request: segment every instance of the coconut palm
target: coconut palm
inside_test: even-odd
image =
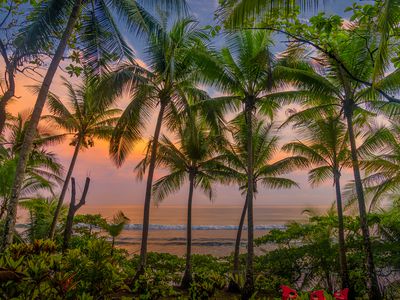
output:
[[[318,6],[320,0],[224,0],[220,2],[220,6],[217,11],[217,14],[228,28],[238,28],[251,24],[256,20],[263,20],[268,16],[277,11],[281,15],[286,15],[294,11],[299,4],[303,8],[309,9],[314,6],[314,8]]]
[[[370,197],[369,212],[377,208],[382,200],[389,198],[397,198],[399,190],[400,168],[399,169],[400,155],[400,124],[397,120],[393,120],[388,127],[377,128],[371,132],[370,130],[364,143],[367,147],[364,147],[360,164],[365,172],[365,176],[363,182],[366,193]],[[354,194],[349,197],[354,200]],[[353,183],[351,186],[353,192]]]
[[[119,236],[124,228],[124,226],[128,223],[130,219],[125,216],[122,211],[119,211],[113,218],[112,222],[104,225],[104,228],[111,237],[112,239],[112,243],[111,256],[112,256],[114,252],[115,238]]]
[[[46,190],[52,192],[55,187],[61,182],[61,177],[63,169],[61,164],[57,160],[54,154],[45,148],[62,141],[64,135],[57,134],[47,126],[42,123],[38,128],[34,141],[34,146],[27,164],[26,173],[22,187],[20,196],[24,198],[30,196],[30,194],[39,190]],[[0,182],[0,196],[3,200],[0,210],[0,218],[2,218],[11,195],[11,188],[15,173],[19,153],[25,132],[30,119],[30,112],[23,112],[7,121],[5,134],[0,143]]]
[[[314,115],[323,115],[328,111],[339,109],[346,122],[351,153],[351,163],[353,170],[356,191],[367,262],[370,299],[377,299],[381,297],[375,270],[370,240],[370,235],[367,220],[365,200],[360,171],[354,120],[362,114],[378,111],[393,114],[399,110],[395,99],[389,100],[387,94],[396,92],[399,88],[398,81],[400,74],[397,70],[378,80],[372,88],[368,83],[372,77],[373,60],[369,51],[365,45],[366,35],[364,30],[357,28],[349,30],[340,28],[335,29],[344,35],[335,45],[335,56],[329,55],[330,51],[319,51],[320,58],[319,70],[312,68],[303,68],[282,67],[281,70],[286,78],[296,84],[299,90],[295,91],[284,91],[278,96],[285,99],[290,98],[295,99],[306,106],[301,114],[303,118],[313,119]],[[375,40],[370,35],[368,41],[373,47]],[[362,85],[360,81],[367,83]]]
[[[258,194],[258,187],[261,186],[268,189],[278,189],[298,187],[297,183],[292,180],[280,176],[296,169],[304,167],[308,164],[308,160],[300,156],[295,156],[282,159],[276,161],[272,161],[273,157],[279,150],[278,146],[279,138],[272,135],[273,125],[255,119],[252,139],[253,149],[253,180],[254,194]],[[239,189],[246,193],[247,189],[247,156],[247,142],[249,138],[247,134],[247,125],[242,114],[232,121],[230,129],[232,133],[232,138],[234,142],[224,147],[221,154],[221,158],[225,166],[219,171],[225,174],[225,180],[232,181],[239,185]],[[239,274],[239,259],[241,235],[248,204],[248,200],[246,198],[240,220],[235,244],[233,274]],[[238,287],[232,279],[230,285],[230,290],[237,291]]]
[[[324,118],[319,118],[315,120],[307,120],[297,125],[301,139],[297,141],[289,143],[283,146],[283,150],[305,157],[315,167],[309,171],[309,181],[312,186],[316,186],[328,180],[333,180],[333,185],[335,186],[338,221],[339,251],[341,278],[343,288],[349,288],[350,284],[347,264],[345,242],[343,214],[342,194],[340,182],[341,175],[343,168],[350,166],[351,157],[349,148],[349,144],[346,126],[339,115],[329,115]]]
[[[190,112],[184,123],[177,130],[177,139],[176,143],[172,142],[166,135],[162,136],[159,145],[158,154],[156,160],[156,166],[168,168],[169,174],[156,181],[153,186],[153,191],[154,199],[157,203],[163,200],[169,195],[181,189],[185,182],[189,181],[189,190],[187,208],[187,233],[186,260],[185,271],[180,285],[184,288],[189,288],[192,281],[191,252],[192,238],[192,207],[194,190],[198,188],[205,192],[211,200],[213,196],[212,184],[218,177],[218,171],[221,167],[218,158],[218,147],[224,139],[216,134],[215,130],[211,130],[203,116],[198,113]],[[139,170],[149,161],[146,157],[138,166]]]
[[[93,147],[95,139],[110,140],[115,125],[118,120],[121,110],[111,107],[112,103],[109,98],[103,96],[96,82],[92,80],[85,79],[83,85],[74,88],[71,83],[64,79],[64,85],[68,93],[69,98],[67,104],[54,94],[49,94],[48,104],[51,114],[44,117],[55,125],[61,128],[73,137],[70,145],[74,146],[74,151],[58,201],[58,205],[55,211],[54,218],[48,235],[52,239],[54,237],[58,216],[63,203],[78,155],[81,150],[86,148]]]
[[[135,63],[123,65],[115,73],[111,74],[105,84],[107,86],[111,85],[115,91],[122,91],[124,86],[130,86],[131,101],[125,110],[116,126],[110,146],[110,151],[113,161],[119,166],[123,163],[135,144],[140,140],[152,113],[158,108],[157,120],[149,152],[149,162],[144,203],[143,226],[140,257],[137,274],[142,274],[146,263],[152,185],[158,147],[158,142],[163,123],[173,127],[176,122],[176,112],[182,111],[187,107],[189,99],[199,100],[207,97],[206,93],[195,87],[196,74],[191,59],[191,53],[194,48],[199,46],[207,37],[206,32],[198,28],[195,20],[187,18],[176,21],[169,30],[165,29],[162,34],[152,35],[146,48],[147,58],[145,62],[148,67],[142,67]]]
[[[41,2],[36,6],[26,26],[22,30],[17,42],[19,48],[17,55],[29,60],[31,52],[35,54],[40,50],[48,50],[50,44],[57,44],[52,58],[38,93],[37,98],[30,122],[26,132],[20,153],[5,223],[3,241],[3,247],[7,247],[12,241],[16,218],[18,200],[25,174],[26,167],[37,127],[49,92],[50,87],[68,44],[73,36],[75,45],[82,50],[83,56],[82,62],[97,72],[107,68],[105,62],[125,56],[131,57],[132,53],[123,38],[114,19],[115,12],[129,29],[135,29],[137,33],[157,31],[158,27],[144,7],[138,1],[118,0],[109,1],[101,0],[92,1],[86,0],[47,0]],[[151,7],[160,4],[168,8],[175,8],[184,6],[185,0],[153,0],[145,2]]]
[[[267,94],[274,93],[280,82],[279,78],[275,76],[275,70],[276,62],[270,50],[271,42],[267,33],[260,31],[242,31],[230,37],[228,47],[224,48],[217,52],[213,51],[198,51],[192,55],[197,64],[204,82],[216,88],[227,95],[213,100],[217,104],[230,106],[236,108],[242,104],[247,124],[247,136],[253,136],[253,116],[256,111],[272,117],[273,113],[279,106],[279,102],[267,100]],[[247,156],[247,175],[248,173],[246,198],[248,209],[248,247],[246,281],[243,296],[249,299],[254,290],[253,262],[254,258],[253,207],[254,189],[253,182],[253,160],[251,156],[253,152],[252,139],[247,139]]]

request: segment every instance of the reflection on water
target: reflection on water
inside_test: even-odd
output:
[[[193,238],[193,253],[204,254],[209,254],[217,256],[225,256],[231,254],[235,243],[237,227],[241,213],[243,207],[235,206],[210,205],[202,207],[194,207],[192,224],[195,229],[192,234]],[[183,255],[185,251],[186,223],[186,206],[170,206],[162,205],[151,209],[150,228],[148,246],[148,251],[163,252],[179,255]],[[138,253],[140,248],[143,207],[139,205],[121,206],[101,205],[93,205],[87,204],[80,209],[79,214],[100,214],[110,220],[115,213],[120,210],[130,219],[128,229],[123,231],[121,235],[117,240],[117,245],[131,253]],[[271,205],[269,206],[256,206],[254,210],[255,237],[260,237],[266,233],[272,228],[283,228],[286,223],[292,221],[305,221],[308,217],[302,213],[306,206],[280,205]],[[20,209],[19,216],[19,224],[27,221],[27,213]],[[241,248],[242,253],[246,248],[246,231],[243,229]],[[327,206],[312,207],[321,212],[327,210]],[[260,253],[267,248],[256,248],[256,253]]]

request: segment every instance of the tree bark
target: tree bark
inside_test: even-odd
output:
[[[192,202],[193,198],[194,184],[195,175],[192,171],[189,175],[189,194],[188,198],[187,217],[187,229],[186,252],[186,262],[185,269],[181,284],[181,287],[185,289],[189,288],[191,283],[192,283],[191,260],[192,235]]]
[[[241,237],[243,229],[244,222],[247,210],[247,200],[246,198],[245,202],[241,215],[235,243],[234,255],[233,264],[233,275],[239,274],[239,261],[240,249]],[[228,286],[228,291],[234,293],[239,293],[240,291],[240,287],[236,281],[232,277],[231,279]]]
[[[76,0],[64,32],[54,55],[40,89],[30,121],[27,129],[24,138],[20,153],[13,185],[12,191],[5,222],[2,247],[7,248],[12,243],[16,220],[17,210],[19,197],[26,169],[27,161],[31,152],[32,145],[40,118],[45,104],[52,81],[65,51],[69,39],[73,31],[75,25],[79,17],[81,5],[81,0]]]
[[[254,99],[250,97],[246,99],[245,108],[245,112],[247,128],[247,159],[248,177],[247,188],[246,201],[248,205],[247,218],[248,216],[248,233],[247,254],[246,279],[244,287],[242,293],[242,298],[246,300],[251,298],[254,292],[254,272],[253,268],[254,252],[254,243],[253,216],[253,190],[254,186],[253,179],[253,140],[252,117],[254,106]]]
[[[69,246],[69,242],[72,235],[73,220],[76,213],[82,205],[83,206],[86,202],[86,198],[88,191],[90,183],[90,178],[87,177],[85,183],[84,190],[81,199],[77,205],[76,202],[76,196],[75,179],[71,177],[71,200],[67,217],[64,233],[62,252],[64,253],[68,248]]]
[[[343,206],[342,201],[340,181],[340,173],[337,167],[334,171],[334,177],[336,194],[336,198],[338,217],[338,231],[339,249],[339,253],[340,269],[341,277],[342,289],[346,288],[350,288],[350,282],[349,278],[347,262],[346,253],[345,238],[344,229]]]
[[[8,89],[6,90],[0,100],[0,137],[4,129],[6,121],[6,107],[9,101],[14,97],[15,93],[15,85],[14,72],[15,70],[14,63],[9,60],[6,49],[2,41],[0,41],[0,51],[6,66],[7,84]]]
[[[134,278],[138,278],[139,275],[143,274],[146,263],[147,255],[147,248],[149,227],[150,215],[150,209],[153,179],[156,161],[157,152],[158,146],[158,142],[161,130],[164,113],[166,104],[161,102],[155,130],[153,139],[151,147],[151,154],[148,174],[146,186],[145,200],[144,204],[143,223],[142,235],[140,257],[140,261],[137,272]]]
[[[374,260],[371,246],[370,235],[368,224],[366,208],[364,194],[360,172],[359,164],[358,160],[357,151],[356,141],[354,131],[352,118],[353,114],[352,108],[348,108],[345,110],[345,114],[347,122],[351,151],[353,171],[357,197],[359,206],[360,224],[362,232],[363,238],[363,243],[364,249],[366,256],[369,299],[374,300],[382,299],[374,264]]]
[[[0,208],[0,220],[2,219],[5,212],[6,212],[6,208],[8,203],[8,199],[6,198],[4,198]]]
[[[0,136],[1,136],[5,126],[6,120],[6,114],[7,116],[6,110],[6,106],[8,103],[12,98],[14,94],[13,92],[8,91],[1,97],[0,104]]]
[[[69,182],[71,178],[76,161],[79,153],[81,144],[83,139],[81,135],[79,135],[77,140],[72,158],[69,167],[66,177],[64,181],[60,196],[57,205],[53,218],[50,229],[49,234],[49,239],[54,239],[55,234],[59,215],[61,210],[66,193],[68,188]]]

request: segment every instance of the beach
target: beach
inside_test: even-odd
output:
[[[209,205],[207,206],[197,206],[193,208],[193,253],[202,254],[210,254],[214,256],[225,256],[232,253],[234,246],[242,207],[236,206],[227,206]],[[171,206],[163,205],[158,207],[152,206],[151,211],[150,227],[148,249],[155,252],[165,252],[178,255],[183,255],[185,250],[186,236],[186,206]],[[85,205],[78,214],[99,214],[110,220],[115,213],[120,210],[130,219],[129,223],[116,241],[118,247],[124,248],[131,254],[138,253],[140,248],[143,206],[137,205],[113,206],[109,205]],[[284,229],[285,224],[292,221],[304,221],[308,218],[303,212],[305,206],[281,205],[269,205],[267,206],[256,206],[254,211],[255,217],[255,237],[260,237],[272,229]],[[246,251],[246,230],[243,230],[242,236],[241,251]],[[328,208],[324,206],[313,207],[322,212]],[[256,253],[261,253],[266,250],[265,248],[256,248]]]

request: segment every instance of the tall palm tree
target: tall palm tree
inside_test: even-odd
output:
[[[370,211],[378,207],[382,200],[389,198],[396,198],[399,192],[400,172],[400,122],[397,120],[392,120],[388,127],[377,128],[376,130],[369,133],[364,143],[366,145],[360,164],[365,172],[365,177],[363,178],[363,182],[367,195],[371,195],[369,210]]]
[[[95,139],[110,140],[114,127],[119,117],[121,110],[111,107],[112,103],[109,98],[103,96],[97,84],[94,80],[89,80],[86,78],[81,86],[74,88],[71,83],[64,79],[64,84],[69,94],[68,105],[62,102],[60,98],[53,94],[49,94],[48,104],[51,114],[44,117],[45,119],[49,120],[55,125],[63,129],[69,134],[73,136],[70,145],[74,146],[74,151],[58,201],[53,220],[49,233],[49,236],[52,240],[54,237],[58,216],[63,203],[78,155],[81,150],[85,148],[93,147]]]
[[[368,84],[361,84],[360,81],[367,83],[371,80],[374,60],[369,48],[365,46],[366,40],[372,48],[376,41],[373,36],[369,36],[363,28],[353,28],[349,30],[341,28],[335,29],[342,34],[340,41],[335,44],[334,57],[331,51],[319,51],[320,59],[319,70],[311,68],[300,68],[282,67],[281,70],[287,78],[296,84],[299,90],[281,92],[279,97],[295,99],[306,106],[302,114],[306,118],[312,119],[315,115],[324,114],[328,110],[339,109],[346,122],[351,153],[351,163],[353,171],[361,224],[366,255],[369,292],[370,299],[380,299],[381,295],[375,270],[368,226],[364,192],[361,179],[354,121],[361,112],[365,114],[372,110],[392,114],[398,112],[398,104],[394,101],[388,100],[387,93],[396,93],[399,89],[398,80],[400,72],[397,70],[378,80],[373,87]],[[337,31],[331,38],[336,38]]]
[[[157,203],[161,201],[170,194],[177,191],[182,188],[183,184],[188,180],[189,184],[189,190],[187,208],[187,223],[186,260],[185,271],[180,285],[184,288],[189,288],[192,281],[191,252],[192,238],[192,210],[193,196],[195,188],[200,188],[212,199],[213,195],[212,186],[212,182],[218,178],[218,171],[221,167],[218,158],[218,151],[221,139],[214,130],[211,130],[203,116],[198,113],[190,112],[183,125],[179,126],[177,130],[177,139],[176,143],[172,142],[169,138],[164,135],[160,140],[156,164],[157,166],[166,167],[170,173],[162,177],[154,183],[153,188],[154,199]],[[140,170],[148,161],[146,157],[138,166]]]
[[[34,146],[27,164],[26,173],[22,186],[20,196],[24,198],[29,197],[31,193],[41,190],[46,190],[52,192],[55,187],[61,182],[61,177],[63,169],[61,164],[57,160],[54,154],[45,148],[62,141],[64,135],[57,134],[47,126],[41,123],[38,128],[34,141]],[[0,218],[2,218],[6,210],[11,194],[11,188],[15,173],[19,153],[25,132],[30,119],[30,112],[23,112],[11,118],[6,125],[7,130],[4,132],[4,136],[0,143],[0,196],[2,200],[0,211]]]
[[[128,223],[130,219],[125,216],[122,211],[119,211],[113,218],[112,222],[104,225],[104,228],[111,237],[112,238],[112,242],[111,255],[112,256],[114,252],[115,242],[115,238],[119,236],[124,228],[124,226]]]
[[[107,1],[103,0],[90,1],[86,0],[47,0],[40,3],[33,12],[26,27],[21,30],[21,35],[18,41],[18,48],[22,56],[29,60],[29,53],[36,53],[41,49],[48,50],[48,46],[53,43],[57,45],[39,91],[29,126],[26,131],[23,144],[20,153],[5,223],[3,241],[4,248],[11,244],[16,220],[17,204],[28,160],[35,134],[49,91],[52,82],[68,44],[75,31],[76,43],[83,53],[83,62],[97,71],[108,68],[104,62],[111,60],[115,57],[132,56],[131,51],[122,37],[114,19],[115,11],[125,23],[129,29],[135,28],[138,33],[149,31],[156,31],[157,27],[152,18],[138,1],[120,0]],[[159,4],[169,8],[175,7],[181,7],[185,0],[153,0],[146,3],[151,6]],[[59,40],[53,37],[61,36]],[[77,26],[79,20],[83,21]]]
[[[142,67],[135,63],[126,64],[122,66],[106,80],[105,86],[112,86],[115,91],[122,91],[124,86],[130,86],[131,101],[125,110],[116,126],[110,145],[110,151],[113,161],[119,166],[123,163],[135,144],[141,139],[144,129],[155,109],[159,108],[154,132],[149,149],[149,162],[144,205],[142,238],[141,242],[140,261],[137,274],[141,274],[144,270],[146,263],[152,187],[158,147],[158,142],[163,123],[166,123],[169,127],[174,126],[176,113],[183,110],[188,104],[189,98],[199,100],[207,97],[206,93],[195,87],[196,74],[191,58],[191,53],[194,48],[199,46],[207,37],[206,32],[198,28],[195,20],[187,18],[176,21],[169,30],[164,27],[162,33],[150,37],[149,43],[146,49],[147,57],[146,63],[148,67]]]
[[[343,168],[351,166],[351,157],[346,126],[339,115],[329,115],[324,117],[313,120],[305,120],[301,123],[297,124],[301,138],[300,140],[288,143],[283,146],[283,150],[305,157],[315,167],[309,171],[309,181],[312,186],[316,186],[328,180],[332,179],[335,187],[338,219],[339,253],[342,288],[350,288],[349,274],[347,265],[344,228],[343,213],[342,194],[340,182],[341,175]]]
[[[266,96],[274,92],[281,82],[275,75],[275,68],[276,62],[270,50],[271,42],[267,33],[259,31],[242,31],[231,36],[229,40],[229,45],[217,52],[213,51],[198,51],[192,55],[197,64],[204,82],[215,87],[227,95],[213,100],[214,102],[237,108],[242,104],[245,117],[247,124],[246,128],[248,137],[253,135],[253,115],[257,111],[272,117],[273,113],[279,106],[278,102],[268,100]],[[254,291],[253,261],[254,257],[253,207],[254,189],[253,183],[254,165],[252,139],[247,139],[247,152],[248,156],[246,165],[248,174],[246,198],[248,209],[248,247],[246,281],[243,291],[244,298],[250,298]]]
[[[253,149],[253,180],[254,194],[258,194],[258,186],[260,185],[268,189],[278,189],[298,187],[297,183],[292,180],[280,176],[296,169],[307,166],[308,162],[305,158],[298,156],[294,156],[282,159],[276,161],[272,161],[274,156],[279,150],[278,146],[279,138],[272,135],[273,125],[255,119],[252,139]],[[250,137],[247,134],[247,124],[244,119],[243,115],[240,115],[232,121],[231,128],[233,143],[224,147],[221,154],[221,158],[224,164],[220,172],[225,174],[225,180],[232,181],[239,185],[239,189],[246,193],[247,189],[247,159],[248,155],[247,150],[247,142]],[[243,208],[236,237],[234,256],[233,274],[239,274],[239,260],[241,236],[248,203],[246,198]],[[232,280],[229,287],[233,291],[238,291],[238,285]]]

